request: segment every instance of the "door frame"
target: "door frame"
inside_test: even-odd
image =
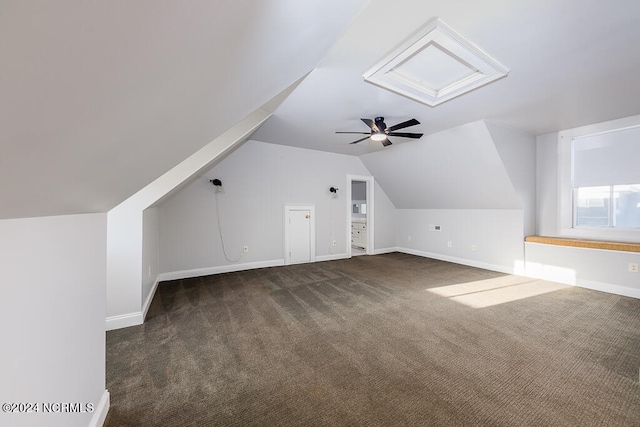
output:
[[[352,181],[364,181],[366,184],[366,199],[367,209],[366,222],[367,242],[366,255],[374,255],[374,201],[374,184],[375,182],[373,176],[364,176],[347,174],[346,196],[347,200],[346,207],[346,231],[347,253],[347,257],[352,257],[351,239],[352,207]]]
[[[290,248],[289,240],[290,238],[290,215],[291,211],[301,211],[299,210],[309,211],[310,217],[310,234],[309,238],[310,250],[310,258],[309,262],[315,262],[316,255],[315,242],[315,205],[284,205],[284,222],[283,226],[284,232],[284,246],[283,244],[284,252],[284,265],[291,265],[291,257],[289,256]]]

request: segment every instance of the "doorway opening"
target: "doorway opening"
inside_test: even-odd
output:
[[[351,242],[347,247],[347,254],[349,257],[359,255],[372,255],[374,251],[374,182],[373,177],[365,176],[347,175],[347,242]]]

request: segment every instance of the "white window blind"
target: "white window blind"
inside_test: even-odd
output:
[[[629,128],[608,132],[578,137],[574,137],[572,141],[573,167],[573,187],[583,187],[608,186],[626,184],[640,184],[640,125]]]

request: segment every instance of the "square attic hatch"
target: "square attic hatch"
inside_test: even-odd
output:
[[[470,40],[436,17],[432,19],[416,33],[363,75],[366,81],[433,107],[439,104],[506,76],[509,71],[505,66],[485,52]]]

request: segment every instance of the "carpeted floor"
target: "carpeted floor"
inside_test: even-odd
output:
[[[464,425],[519,426],[640,426],[640,300],[534,280],[398,253],[335,261],[262,269],[160,283],[144,325],[107,332],[107,386],[112,398],[106,426],[359,426]]]

